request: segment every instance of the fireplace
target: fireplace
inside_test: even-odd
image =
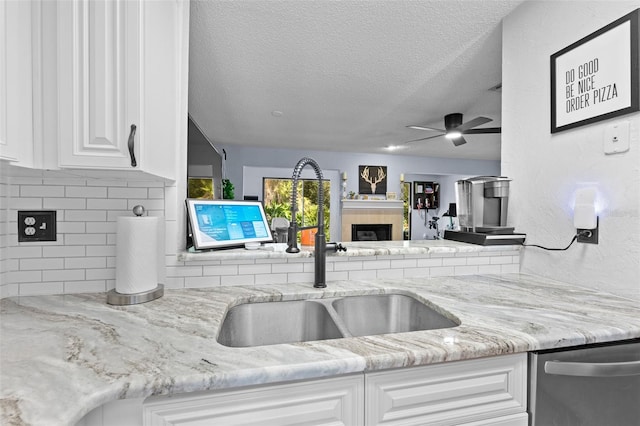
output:
[[[352,224],[352,230],[351,241],[391,241],[392,229],[392,224]]]

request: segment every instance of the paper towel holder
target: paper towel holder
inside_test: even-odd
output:
[[[118,293],[114,288],[107,293],[107,303],[111,305],[119,305],[117,306],[139,304],[151,301],[159,298],[164,295],[164,284],[158,284],[156,288],[146,291],[137,293],[127,294]],[[145,208],[140,205],[136,205],[132,210],[135,215],[139,217],[145,214]]]
[[[110,290],[107,294],[107,303],[111,305],[133,305],[148,302],[162,297],[164,293],[164,284],[158,284],[158,286],[154,289],[144,292],[129,294],[122,294],[115,291],[115,289]]]

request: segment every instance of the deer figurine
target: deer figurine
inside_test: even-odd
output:
[[[376,178],[372,180],[369,170],[369,166],[365,166],[361,174],[362,178],[371,185],[371,190],[372,194],[375,194],[377,184],[381,182],[386,176],[382,167],[378,167],[378,170]]]

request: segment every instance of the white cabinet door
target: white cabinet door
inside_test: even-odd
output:
[[[140,126],[141,90],[140,72],[141,60],[141,38],[139,29],[141,24],[141,2],[137,1],[58,1],[58,83],[59,105],[59,161],[61,167],[83,167],[113,169],[127,169],[133,167],[128,145],[132,125]],[[139,156],[139,144],[133,150],[133,154]]]
[[[175,180],[180,150],[187,147],[181,140],[186,134],[186,94],[187,90],[186,61],[186,41],[188,37],[188,1],[182,0],[148,1],[81,0],[77,1],[59,1],[57,9],[58,85],[58,135],[59,167],[64,168],[122,170],[140,171]]]
[[[490,358],[455,362],[366,374],[365,378],[366,412],[365,417],[367,425],[439,425],[488,424],[520,425],[527,418],[526,409],[527,391],[526,354],[519,354]]]
[[[16,0],[0,1],[0,159],[10,161],[19,165],[31,167],[33,160],[33,98],[32,94],[33,80],[32,35],[32,2]]]
[[[148,398],[143,405],[144,426],[167,426],[171,425],[192,426],[230,425],[280,426],[308,424],[319,425],[339,425],[354,426],[363,425],[363,387],[363,375],[352,376],[264,386],[238,390],[222,391]]]

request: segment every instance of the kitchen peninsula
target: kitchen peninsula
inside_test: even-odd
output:
[[[1,300],[2,316],[1,391],[3,424],[75,424],[94,408],[118,399],[165,395],[358,374],[443,363],[503,356],[541,349],[568,347],[590,343],[640,338],[640,311],[634,301],[537,277],[518,274],[481,276],[334,281],[325,289],[315,289],[307,284],[282,284],[196,289],[169,289],[161,299],[141,305],[118,307],[106,305],[104,294],[88,294],[10,298]],[[230,348],[217,343],[216,338],[226,312],[231,306],[242,303],[399,292],[411,294],[450,313],[460,321],[460,326],[445,329],[264,346],[257,348]]]

